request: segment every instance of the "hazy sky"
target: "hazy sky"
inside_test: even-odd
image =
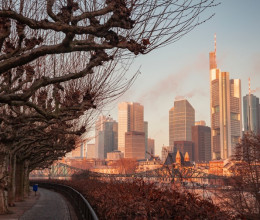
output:
[[[175,98],[181,96],[186,98],[194,108],[196,121],[201,120],[205,120],[208,126],[210,126],[209,65],[209,52],[214,50],[214,32],[217,36],[217,58],[218,66],[222,71],[226,71],[230,73],[230,78],[237,78],[241,79],[242,85],[242,97],[248,92],[248,77],[251,77],[251,89],[259,88],[254,94],[260,98],[260,0],[223,0],[220,6],[211,9],[212,13],[217,13],[212,19],[195,29],[175,43],[163,48],[154,51],[147,55],[138,57],[132,67],[132,71],[136,71],[141,65],[141,73],[133,86],[115,103],[111,106],[105,107],[104,115],[111,115],[113,119],[118,120],[117,111],[117,106],[118,102],[126,101],[131,102],[140,102],[144,107],[144,119],[148,121],[149,131],[149,137],[155,139],[155,153],[161,155],[161,147],[169,144],[168,117],[169,110],[173,105]]]

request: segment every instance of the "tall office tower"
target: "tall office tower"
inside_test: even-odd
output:
[[[252,94],[244,96],[243,99],[243,106],[244,112],[243,116],[244,120],[244,131],[251,131],[257,134],[258,134],[260,129],[259,126],[259,98],[255,96]]]
[[[139,160],[142,159],[142,160],[145,159],[145,133],[143,132],[131,131],[125,133],[125,148],[124,157],[127,158],[134,158]]]
[[[123,102],[118,104],[118,150],[119,150],[123,153],[125,153],[125,133],[131,131],[144,132],[144,107],[138,103],[133,103]]]
[[[195,124],[195,111],[191,104],[186,100],[179,100],[174,102],[174,107],[169,110],[169,146],[174,146],[174,142],[177,141],[191,141],[192,139],[191,127]]]
[[[229,72],[221,72],[221,70],[217,68],[216,55],[216,38],[215,40],[215,51],[209,53],[210,67],[210,100],[211,122],[211,137],[212,155],[212,159],[226,159],[232,155],[232,151],[242,134],[241,111],[241,81],[238,79],[229,79]]]
[[[194,161],[197,162],[207,162],[211,160],[211,128],[207,126],[201,125],[196,125],[192,127],[192,140],[194,144]]]
[[[146,151],[148,151],[148,122],[146,121],[144,121],[144,126],[145,140],[145,151],[146,158],[150,158],[148,154],[147,155]]]
[[[96,158],[103,159],[107,158],[107,153],[116,150],[117,146],[117,143],[115,143],[116,139],[117,131],[117,122],[116,122],[112,119],[104,116],[100,116],[97,122],[96,121],[96,126],[95,130],[96,130],[95,136],[96,142]]]
[[[145,158],[150,158],[152,157],[150,156],[155,154],[155,143],[154,139],[148,138],[148,143],[147,152],[149,152],[149,154],[145,154],[148,156]]]
[[[259,120],[259,110],[260,112],[259,105],[259,98],[251,94],[250,81],[250,77],[249,79],[249,94],[243,97],[243,106],[244,112],[243,116],[244,122],[244,131],[251,131],[257,134],[259,134],[260,133]]]

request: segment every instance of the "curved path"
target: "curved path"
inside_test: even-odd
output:
[[[53,191],[41,188],[39,188],[39,191],[40,195],[39,199],[34,206],[23,214],[19,219],[20,220],[70,220],[73,218],[71,218],[69,209],[68,204],[65,200],[62,195]]]

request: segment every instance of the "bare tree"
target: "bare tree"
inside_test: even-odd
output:
[[[229,170],[232,175],[228,180],[228,186],[225,188],[217,192],[216,198],[220,201],[223,206],[237,215],[241,218],[254,220],[260,218],[260,136],[250,132],[245,133],[241,140],[236,146],[231,161],[232,165],[230,166]]]
[[[119,158],[121,159],[117,160],[113,163],[113,165],[117,170],[118,168],[119,174],[134,174],[136,170],[138,164],[136,159],[132,158]]]

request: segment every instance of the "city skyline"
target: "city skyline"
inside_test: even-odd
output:
[[[117,103],[125,101],[141,103],[144,107],[144,120],[149,122],[149,137],[155,139],[155,153],[160,155],[162,145],[167,146],[169,138],[168,129],[168,111],[173,105],[175,98],[187,98],[196,111],[195,121],[205,120],[207,126],[210,126],[210,99],[208,54],[214,46],[214,34],[217,34],[218,63],[222,71],[229,71],[231,78],[241,78],[241,96],[246,95],[248,90],[248,78],[250,77],[252,82],[251,85],[252,90],[258,90],[253,93],[259,98],[260,73],[258,74],[260,67],[260,47],[258,40],[260,37],[260,29],[257,23],[260,19],[260,16],[256,9],[260,7],[260,1],[255,1],[247,2],[239,0],[237,1],[232,0],[223,3],[214,9],[216,15],[210,20],[191,32],[180,40],[166,48],[162,48],[144,57],[138,57],[129,72],[129,76],[139,69],[141,73],[132,87],[121,97],[109,106],[104,107],[103,115],[110,115],[114,118],[117,118]]]

